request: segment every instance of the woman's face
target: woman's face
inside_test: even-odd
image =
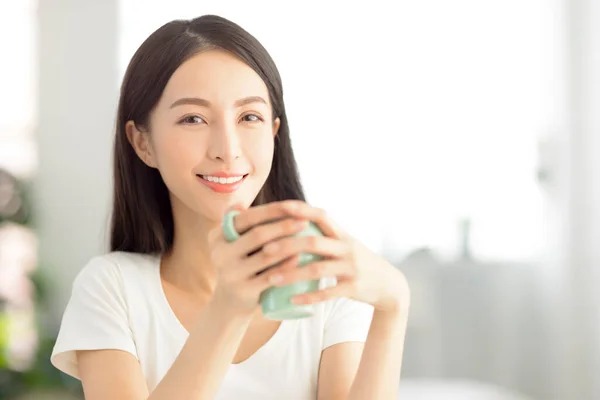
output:
[[[149,134],[138,132],[130,122],[127,130],[138,154],[147,165],[158,169],[170,192],[174,212],[190,211],[212,222],[219,221],[228,207],[237,202],[249,207],[268,177],[273,157],[274,141],[279,125],[279,119],[274,120],[267,87],[259,75],[243,62],[226,52],[218,50],[210,50],[196,55],[181,65],[171,77],[159,101],[151,115]]]

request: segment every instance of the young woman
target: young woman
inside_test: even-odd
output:
[[[259,399],[396,399],[410,296],[406,281],[400,272],[335,226],[323,211],[305,203],[290,142],[280,76],[272,59],[258,41],[236,24],[217,16],[205,16],[189,21],[173,21],[158,29],[142,44],[129,64],[122,86],[116,128],[114,168],[114,197],[110,253],[91,260],[76,278],[52,358],[54,366],[81,380],[87,400]],[[296,304],[316,304],[315,315],[309,318],[279,322],[262,317],[258,295],[269,287],[334,276],[338,284],[293,299]],[[234,207],[241,212],[233,221],[240,238],[230,243],[224,239],[220,224],[225,213]],[[324,233],[323,237],[293,237],[309,222],[314,221]],[[301,252],[320,254],[324,259],[305,267],[296,268]]]

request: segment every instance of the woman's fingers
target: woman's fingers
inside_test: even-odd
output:
[[[270,282],[275,286],[284,286],[298,282],[315,280],[327,277],[333,277],[345,279],[353,277],[355,272],[346,261],[338,260],[322,260],[313,262],[300,268],[281,268],[277,267],[270,271]]]
[[[313,207],[303,202],[301,205],[290,210],[290,216],[297,218],[310,220],[316,224],[325,236],[336,238],[342,238],[346,236],[344,232],[336,223],[331,220],[323,209],[319,208]]]
[[[299,255],[295,255],[285,260],[278,265],[261,272],[251,279],[251,283],[254,287],[255,290],[262,291],[277,284],[280,274],[284,272],[292,270],[297,269],[299,262]]]
[[[240,214],[234,217],[235,230],[242,234],[236,241],[230,244],[223,249],[225,253],[231,251],[230,255],[240,260],[242,264],[239,270],[240,276],[251,278],[255,275],[282,263],[287,260],[302,253],[315,254],[327,259],[340,259],[345,257],[351,250],[346,240],[340,240],[344,234],[329,219],[323,210],[312,207],[302,201],[294,200],[276,202],[240,210]],[[308,226],[308,220],[315,222],[326,236],[295,236],[302,231]],[[302,271],[301,278],[311,274],[307,271]],[[286,279],[295,279],[293,276]]]
[[[287,217],[291,217],[296,208],[305,206],[304,202],[297,200],[286,200],[288,201],[275,202],[253,207],[243,211],[234,218],[234,226],[237,232],[242,235],[253,227]]]
[[[336,286],[313,292],[294,296],[291,300],[293,304],[302,305],[318,303],[341,297],[352,297],[354,293],[354,285],[351,280],[338,282]]]
[[[261,225],[255,226],[250,229],[237,240],[237,246],[241,255],[247,255],[261,248],[267,243],[286,236],[291,236],[304,230],[307,226],[309,222],[291,218],[286,218],[275,222],[265,223]]]
[[[348,247],[346,243],[336,239],[320,236],[292,236],[270,242],[263,246],[262,250],[248,257],[246,261],[247,274],[252,274],[262,270],[266,267],[273,266],[290,257],[302,253],[307,253],[314,254],[329,259],[336,259],[343,258],[348,252]]]
[[[297,200],[285,200],[252,207],[242,212],[234,218],[234,225],[237,232],[241,234],[245,232],[254,226],[279,219],[287,217],[310,220],[317,224],[326,236],[340,238],[344,236],[343,230],[329,218],[326,212],[320,208],[313,207],[303,201]]]
[[[286,257],[296,253],[310,253],[326,257],[332,257],[336,258],[343,257],[348,253],[349,249],[347,243],[337,239],[323,236],[294,236],[292,237],[285,237],[278,240],[267,243],[262,249],[262,253],[267,256],[272,255],[279,257]]]

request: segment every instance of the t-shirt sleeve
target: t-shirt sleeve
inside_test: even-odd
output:
[[[346,298],[338,298],[332,302],[327,314],[324,327],[323,350],[335,344],[346,342],[364,342],[366,341],[373,314],[373,307],[367,304],[356,301]]]
[[[128,321],[128,314],[123,285],[122,276],[117,265],[106,258],[100,257],[91,260],[80,272],[74,280],[71,296],[65,310],[57,339],[51,357],[51,361],[54,366],[65,373],[79,379],[76,355],[77,350],[95,350],[108,349],[121,350],[132,354],[137,358],[136,348]]]

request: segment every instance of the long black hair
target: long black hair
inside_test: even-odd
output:
[[[279,132],[275,137],[273,160],[269,176],[253,203],[255,205],[290,199],[305,200],[290,139],[288,123],[284,104],[281,78],[274,62],[264,47],[251,35],[238,25],[224,18],[212,15],[205,15],[192,20],[175,20],[164,25],[149,36],[135,53],[127,68],[121,88],[117,117],[114,147],[114,187],[110,242],[110,250],[143,253],[165,253],[173,245],[174,223],[168,190],[157,170],[149,167],[140,160],[126,137],[125,126],[128,121],[134,121],[137,127],[148,129],[150,113],[159,100],[168,81],[177,68],[187,60],[200,52],[212,49],[220,49],[228,52],[242,60],[258,74],[267,86],[273,110],[273,118],[280,118]]]

